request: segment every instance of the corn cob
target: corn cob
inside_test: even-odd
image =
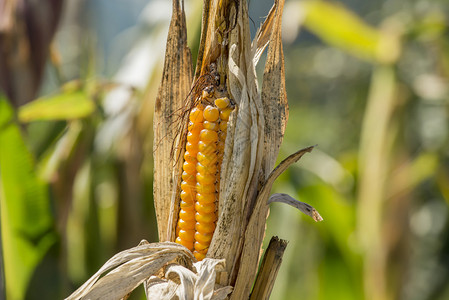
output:
[[[215,99],[208,91],[203,91],[200,103],[190,112],[186,146],[185,147],[180,199],[181,197],[179,216],[177,226],[176,242],[188,248],[198,260],[202,260],[206,255],[215,229],[217,217],[217,206],[221,166],[223,158],[227,126],[227,122],[232,111],[231,102],[227,97]]]

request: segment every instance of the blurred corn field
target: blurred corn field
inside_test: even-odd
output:
[[[285,205],[272,204],[265,237],[276,235],[289,241],[271,299],[374,299],[441,300],[449,298],[449,6],[446,1],[304,1],[286,0],[283,23],[286,82],[290,113],[279,160],[300,148],[317,144],[314,152],[292,167],[276,181],[273,192],[287,193],[314,206],[325,220],[317,225]],[[8,299],[60,299],[69,295],[115,253],[138,244],[142,238],[154,243],[158,239],[153,200],[153,109],[160,80],[172,2],[160,0],[59,1],[41,0],[38,9],[33,1],[2,0],[0,5],[0,151],[1,272],[0,293]],[[185,0],[189,45],[195,62],[200,36],[202,1]],[[252,36],[274,2],[268,1],[248,1]],[[133,299],[143,299],[143,289],[132,295]]]

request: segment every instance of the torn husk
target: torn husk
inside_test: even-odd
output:
[[[187,45],[187,33],[185,19],[185,15],[183,5],[177,0],[173,0],[173,13],[166,46],[166,52],[162,79],[155,105],[154,122],[154,142],[153,146],[154,158],[154,179],[153,190],[156,215],[158,222],[159,241],[170,241],[169,230],[169,222],[167,222],[176,203],[171,203],[174,187],[176,184],[173,170],[179,170],[182,160],[175,160],[172,154],[173,144],[179,134],[179,113],[183,107],[191,86],[192,80],[192,66],[190,50]]]
[[[144,283],[147,299],[171,299],[176,296],[180,299],[198,299],[219,300],[224,299],[233,289],[229,286],[223,287],[215,284],[216,273],[224,268],[224,260],[206,259],[197,263],[190,251],[178,244],[169,242],[148,244],[144,239],[138,246],[118,253],[104,264],[95,274],[70,296],[65,300],[92,299],[125,299],[139,285]],[[176,260],[177,264],[168,264]]]

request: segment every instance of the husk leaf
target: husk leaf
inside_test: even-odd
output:
[[[171,241],[170,229],[173,225],[173,209],[176,205],[177,197],[173,197],[173,191],[177,176],[177,172],[181,167],[182,159],[176,160],[172,150],[178,146],[173,144],[177,141],[176,137],[179,136],[180,114],[183,108],[192,83],[192,69],[191,54],[187,44],[187,35],[184,8],[182,3],[177,0],[173,0],[173,13],[168,35],[162,81],[158,93],[155,105],[154,122],[154,144],[153,148],[154,160],[154,178],[153,191],[159,237],[159,241]]]

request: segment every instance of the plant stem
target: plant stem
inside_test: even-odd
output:
[[[250,299],[269,299],[275,281],[282,261],[282,257],[287,246],[288,242],[285,240],[280,239],[276,236],[273,236],[270,241],[269,245],[264,255],[262,263],[258,274],[256,280],[253,290],[251,294]]]

